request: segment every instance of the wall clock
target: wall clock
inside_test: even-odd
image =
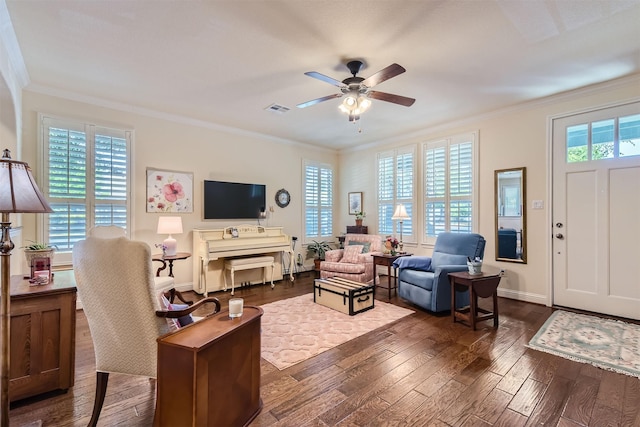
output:
[[[288,191],[284,189],[281,189],[277,191],[275,198],[276,203],[279,207],[283,208],[288,206],[290,202],[290,195]]]

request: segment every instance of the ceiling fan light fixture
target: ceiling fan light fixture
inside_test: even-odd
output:
[[[351,119],[352,116],[357,117],[361,114],[368,110],[371,105],[371,100],[364,95],[353,91],[348,94],[348,95],[342,103],[338,107],[342,112],[349,115],[350,117],[349,121],[354,121],[358,119]]]

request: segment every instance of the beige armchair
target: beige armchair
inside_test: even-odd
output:
[[[214,313],[221,306],[216,298],[203,299],[183,310],[168,312],[161,307],[155,285],[150,249],[147,244],[122,237],[108,239],[90,237],[73,245],[73,262],[77,288],[89,326],[94,345],[96,364],[96,391],[93,412],[89,426],[96,426],[106,394],[109,373],[119,373],[145,376],[155,378],[157,374],[157,338],[171,331],[170,324],[162,317],[178,318],[189,314],[206,303],[215,303]]]
[[[344,243],[344,249],[329,250],[325,254],[325,260],[320,263],[320,278],[340,277],[362,283],[373,283],[374,279],[374,268],[372,254],[383,254],[382,238],[378,235],[360,234],[347,234]]]

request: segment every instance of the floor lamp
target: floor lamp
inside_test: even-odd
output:
[[[0,426],[9,426],[9,384],[10,362],[10,258],[14,245],[10,237],[10,228],[9,213],[48,213],[53,211],[38,187],[27,163],[11,160],[10,151],[5,149],[0,160],[0,204],[2,239],[0,243],[1,270],[0,309],[0,326],[2,331],[0,377]]]
[[[402,235],[403,229],[403,221],[411,218],[407,213],[405,206],[402,204],[398,204],[394,213],[391,219],[399,221],[400,237],[399,246],[399,252],[403,253],[403,239]]]

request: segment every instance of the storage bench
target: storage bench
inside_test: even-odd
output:
[[[274,264],[274,257],[270,256],[261,256],[259,257],[233,258],[225,259],[225,271],[230,270],[231,286],[231,295],[234,295],[234,275],[235,271],[259,268],[264,268],[263,275],[263,285],[266,281],[266,271],[267,267],[271,267],[271,288],[274,288],[273,278],[275,265]],[[224,277],[224,291],[227,291],[227,286],[226,271]]]
[[[338,277],[324,279],[314,279],[314,302],[344,313],[350,315],[354,315],[374,308],[374,284],[365,284]]]

